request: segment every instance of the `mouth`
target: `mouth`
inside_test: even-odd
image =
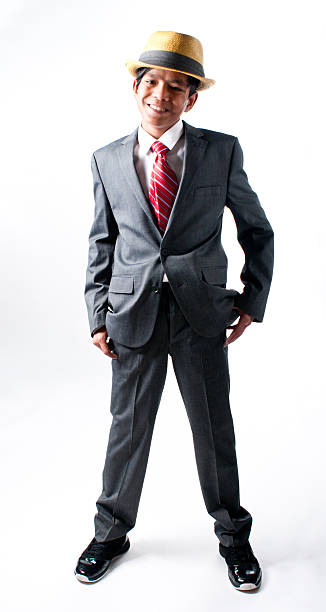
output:
[[[163,113],[168,112],[168,110],[167,108],[158,106],[154,104],[147,104],[148,107],[156,113],[159,114],[165,114]]]

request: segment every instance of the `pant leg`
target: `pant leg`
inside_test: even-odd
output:
[[[226,336],[225,330],[219,335],[213,338],[207,338],[197,335],[188,325],[171,291],[170,296],[170,341],[169,350],[178,384],[186,409],[192,431],[197,468],[203,497],[208,513],[215,519],[214,530],[221,543],[227,547],[244,543],[248,540],[252,523],[252,517],[248,511],[240,505],[238,473],[234,427],[229,400],[230,381],[228,363],[228,348],[223,346]]]
[[[118,359],[112,361],[112,385],[110,410],[113,417],[110,430],[103,475],[103,490],[96,503],[97,511],[94,519],[95,529],[95,536],[98,541],[105,541],[120,537],[134,527],[138,510],[149,454],[154,425],[166,377],[168,352],[168,323],[166,310],[167,294],[165,289],[160,296],[160,305],[153,333],[149,341],[141,347],[133,348],[125,346],[113,340]]]

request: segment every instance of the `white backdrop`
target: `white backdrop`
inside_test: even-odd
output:
[[[108,605],[111,610],[180,611],[228,609],[284,610],[322,610],[323,594],[321,578],[325,571],[324,402],[325,299],[324,188],[325,113],[322,2],[282,1],[185,2],[143,3],[94,0],[14,0],[1,6],[1,363],[1,464],[3,469],[1,515],[1,592],[5,611],[86,611]],[[93,536],[95,503],[99,494],[110,422],[111,361],[91,344],[83,293],[87,261],[88,239],[94,208],[90,162],[92,151],[134,130],[140,118],[132,94],[132,79],[124,65],[125,58],[138,57],[149,34],[159,29],[181,31],[198,37],[204,45],[205,75],[216,80],[216,86],[200,94],[195,108],[184,117],[190,124],[236,135],[243,149],[245,169],[275,232],[275,270],[263,324],[253,323],[239,340],[230,345],[231,403],[237,441],[241,502],[253,515],[251,543],[264,571],[262,589],[253,595],[235,592],[227,577],[227,568],[219,553],[212,519],[206,512],[197,475],[190,427],[169,359],[168,375],[158,415],[136,526],[130,533],[131,548],[102,582],[85,587],[72,575],[78,557]],[[222,240],[229,259],[228,286],[243,290],[239,275],[244,261],[232,215],[226,209]]]

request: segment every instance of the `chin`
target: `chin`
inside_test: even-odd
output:
[[[151,112],[146,112],[146,117],[148,121],[154,124],[165,125],[171,124],[171,125],[176,121],[173,117],[164,115],[161,116],[152,114]]]

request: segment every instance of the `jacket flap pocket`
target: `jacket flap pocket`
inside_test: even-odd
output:
[[[208,184],[206,185],[196,185],[195,188],[195,193],[199,194],[200,196],[205,197],[206,195],[210,197],[219,197],[221,194],[221,185],[219,184]]]
[[[111,281],[109,287],[109,292],[118,293],[129,293],[127,294],[133,293],[134,282],[134,278],[131,276],[112,276]]]
[[[227,266],[215,266],[213,267],[202,267],[201,269],[203,277],[208,283],[213,284],[225,284],[227,281]]]

